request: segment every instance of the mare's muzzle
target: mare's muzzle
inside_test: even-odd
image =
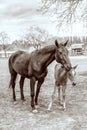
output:
[[[64,65],[64,68],[68,71],[70,71],[71,67],[72,69],[71,65],[67,64],[68,65]]]

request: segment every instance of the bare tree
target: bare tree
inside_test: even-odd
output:
[[[41,11],[42,9],[43,13],[52,12],[50,13],[54,15],[55,13],[56,19],[56,20],[58,27],[60,27],[64,24],[63,23],[69,24],[67,23],[72,23],[78,20],[85,20],[87,23],[87,1],[85,0],[42,0],[42,4]]]
[[[9,38],[6,32],[0,32],[0,43],[2,44],[5,56],[6,57],[7,56],[6,53],[6,45],[8,42]]]
[[[25,50],[25,49],[29,48],[29,44],[24,40],[20,39],[21,40],[16,40],[12,42],[12,47],[15,49],[21,49]]]
[[[40,27],[30,27],[32,28],[28,29],[28,31],[24,38],[27,43],[31,45],[37,50],[40,48],[41,48],[41,44],[42,44],[46,41],[48,37],[48,33],[44,30],[39,28]]]

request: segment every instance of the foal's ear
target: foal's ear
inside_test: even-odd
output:
[[[78,65],[76,65],[71,68],[76,69]]]
[[[55,44],[58,48],[59,46],[59,44],[57,40],[55,40]]]
[[[64,43],[64,46],[67,46],[68,40]]]

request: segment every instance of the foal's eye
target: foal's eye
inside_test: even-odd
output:
[[[58,52],[61,54],[62,54],[62,51]]]
[[[71,73],[69,73],[69,76],[71,76]]]

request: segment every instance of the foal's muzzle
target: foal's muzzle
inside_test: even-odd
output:
[[[72,86],[76,86],[76,82],[74,82],[73,81]]]

